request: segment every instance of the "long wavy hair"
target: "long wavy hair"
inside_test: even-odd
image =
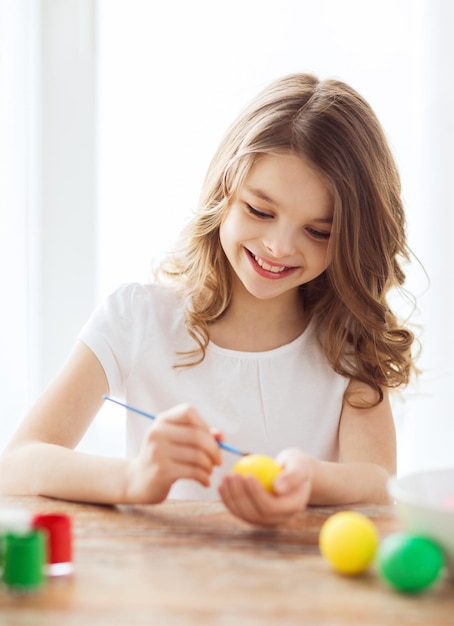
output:
[[[209,325],[220,318],[229,305],[232,291],[232,270],[220,244],[220,225],[256,159],[261,155],[290,151],[305,158],[329,185],[334,202],[333,226],[328,248],[329,266],[319,277],[301,286],[306,314],[312,319],[325,354],[336,373],[365,382],[377,392],[377,404],[383,399],[382,387],[397,387],[407,384],[414,366],[411,350],[414,339],[413,333],[399,323],[387,300],[389,289],[403,285],[405,276],[400,263],[409,259],[399,175],[384,133],[375,114],[363,97],[345,83],[332,79],[322,81],[310,74],[292,74],[276,81],[258,95],[240,115],[224,136],[209,166],[203,186],[198,209],[183,231],[175,249],[157,268],[156,278],[174,285],[186,299],[186,329],[196,343],[196,349],[185,354],[187,366],[203,361],[209,340]]]

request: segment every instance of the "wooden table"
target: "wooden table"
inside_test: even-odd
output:
[[[322,522],[338,508],[311,508],[287,527],[276,530],[252,527],[234,518],[218,502],[183,502],[171,501],[155,506],[117,508],[75,504],[44,498],[23,498],[1,497],[0,506],[23,506],[34,512],[65,512],[72,517],[74,527],[75,571],[70,577],[49,580],[41,590],[29,596],[17,596],[3,588],[0,592],[0,626],[89,626],[146,624],[156,626],[226,626],[361,625],[392,626],[412,625],[437,626],[454,625],[454,584],[445,578],[420,596],[406,596],[393,591],[378,576],[373,567],[364,576],[352,578],[336,574],[318,553],[318,535]],[[382,536],[400,529],[392,507],[355,507],[375,521]]]

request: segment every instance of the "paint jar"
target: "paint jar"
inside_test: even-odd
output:
[[[3,569],[5,546],[5,535],[10,532],[20,534],[28,533],[32,527],[32,514],[25,509],[12,507],[0,507],[0,575]]]
[[[73,573],[72,546],[72,527],[71,518],[67,515],[60,513],[45,513],[36,515],[33,519],[33,528],[40,529],[46,533],[47,537],[47,563],[45,569],[47,576],[63,576]]]
[[[44,532],[40,530],[32,530],[25,533],[19,533],[7,532],[4,536],[4,567],[2,575],[3,582],[9,590],[20,593],[27,593],[38,589],[45,583],[45,577],[44,568],[46,561],[46,536]]]

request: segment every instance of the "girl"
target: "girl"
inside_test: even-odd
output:
[[[199,207],[172,254],[158,267],[153,283],[123,285],[96,311],[81,333],[78,344],[59,375],[33,407],[1,458],[0,489],[5,493],[34,494],[101,503],[157,503],[166,498],[221,498],[232,513],[251,523],[276,524],[284,522],[310,504],[342,504],[387,501],[386,481],[395,470],[395,434],[388,390],[406,385],[414,368],[411,352],[413,334],[398,322],[387,301],[389,289],[401,286],[405,278],[398,261],[408,258],[399,177],[382,130],[370,106],[352,88],[337,80],[320,81],[312,75],[294,74],[276,81],[258,96],[227,132],[208,170]],[[108,393],[159,416],[155,423],[130,412],[127,424],[127,459],[88,456],[74,450]],[[269,494],[254,478],[229,473],[234,455],[221,453],[216,440],[222,438],[241,449],[276,456],[283,469]]]

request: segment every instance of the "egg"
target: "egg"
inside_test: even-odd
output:
[[[235,463],[232,469],[233,472],[241,475],[251,475],[258,479],[261,484],[270,492],[273,491],[272,486],[275,479],[282,470],[282,467],[273,459],[265,455],[255,454],[250,454],[243,457]]]
[[[379,535],[375,524],[367,517],[359,512],[351,511],[341,511],[330,516],[322,525],[319,536],[319,547],[322,555],[336,571],[348,575],[357,575],[366,570],[372,562],[376,554],[379,544]]]
[[[439,577],[444,565],[444,555],[438,544],[426,537],[402,532],[390,535],[382,541],[377,556],[377,565],[380,575],[386,582],[399,591],[410,593],[417,593],[431,586]]]

